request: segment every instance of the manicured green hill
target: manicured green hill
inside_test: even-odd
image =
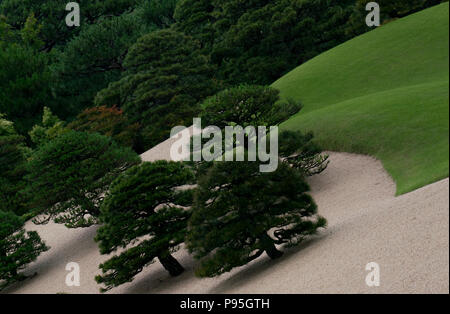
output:
[[[272,85],[281,90],[282,97],[303,101],[304,110],[283,124],[281,129],[302,130],[312,130],[323,147],[329,150],[368,154],[380,159],[397,184],[397,194],[402,194],[449,176],[449,169],[449,4],[445,3],[385,25],[339,46],[300,66]]]

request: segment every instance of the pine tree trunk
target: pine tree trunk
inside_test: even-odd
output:
[[[272,245],[265,250],[267,254],[271,259],[275,259],[280,258],[283,254],[284,253],[278,250],[277,249],[273,243]]]
[[[160,262],[163,266],[169,273],[171,276],[175,277],[179,275],[184,272],[184,269],[179,263],[171,254],[167,252],[167,253],[159,255],[158,258]]]
[[[275,246],[274,242],[266,233],[262,238],[262,242],[264,243],[264,247],[265,251],[267,254],[271,259],[275,259],[280,258],[283,254],[283,252],[279,251]]]

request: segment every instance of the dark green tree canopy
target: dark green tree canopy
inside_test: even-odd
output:
[[[259,173],[259,162],[216,162],[204,177],[200,178],[188,230],[187,243],[189,250],[201,261],[196,274],[202,277],[213,277],[229,271],[235,267],[245,265],[265,252],[272,258],[278,258],[281,254],[274,245],[283,244],[295,245],[302,241],[306,236],[314,234],[318,228],[325,227],[326,223],[325,219],[317,215],[317,207],[312,198],[307,194],[309,188],[305,181],[302,173],[284,163],[273,173]]]
[[[213,125],[218,126],[224,134],[225,126],[234,126],[238,125],[244,128],[248,126],[258,127],[259,126],[277,126],[292,116],[300,111],[302,107],[300,103],[293,101],[280,101],[279,91],[271,87],[252,85],[243,85],[238,87],[227,89],[205,100],[202,104],[203,111],[202,116],[202,124],[207,125]],[[303,134],[301,132],[287,131],[283,131],[278,135],[279,143],[279,156],[281,160],[288,163],[293,167],[301,171],[305,176],[311,176],[323,172],[326,168],[328,164],[328,156],[321,154],[322,150],[313,141],[313,133]],[[250,141],[256,142],[255,138],[256,134],[246,134],[244,140],[244,147]],[[203,173],[204,167],[208,168],[210,164],[204,163],[197,170]],[[237,142],[237,138],[231,143],[225,143],[226,146],[241,144]],[[226,136],[222,134],[223,142]],[[209,139],[203,139],[204,142],[209,141]]]
[[[44,49],[48,51],[57,45],[63,45],[69,40],[78,34],[79,27],[71,28],[66,25],[65,18],[69,12],[65,10],[68,1],[64,0],[4,0],[0,5],[0,14],[5,15],[8,23],[16,29],[21,29],[29,15],[33,13],[42,26],[41,38],[44,42]],[[76,2],[79,3],[81,11],[81,25],[94,23],[101,17],[105,15],[112,15],[117,16],[132,9],[139,1],[137,0],[94,0],[80,0]]]
[[[25,157],[26,149],[23,137],[17,134],[14,128],[13,123],[2,118],[0,114],[0,211],[10,211],[20,215],[24,214],[27,209],[23,197],[20,192],[24,186],[24,176],[26,172],[25,166],[26,162]]]
[[[108,86],[108,84],[119,79],[123,69],[122,64],[129,48],[144,34],[149,31],[136,12],[119,16],[103,17],[96,23],[82,27],[80,34],[68,42],[61,53],[57,57],[57,62],[52,65],[52,71],[55,81],[54,87],[59,101],[65,104],[67,116],[74,116],[84,109],[91,106],[97,92]]]
[[[27,232],[23,229],[24,223],[21,218],[12,213],[0,210],[0,290],[17,281],[23,280],[26,277],[18,272],[26,267],[26,265],[34,261],[41,253],[46,251],[49,249],[36,232]]]
[[[380,5],[382,16],[384,20],[396,18],[401,18],[408,15],[432,6],[448,1],[449,0],[380,0],[376,2]],[[366,5],[371,1],[368,0],[356,0],[356,9],[361,9],[368,13],[365,10]]]
[[[60,120],[57,116],[53,114],[50,108],[44,107],[41,124],[35,125],[29,133],[30,138],[33,144],[38,146],[43,144],[59,136],[68,131],[65,125],[64,121]]]
[[[153,30],[167,28],[171,26],[175,21],[173,16],[178,0],[144,0],[140,5],[137,10],[137,11],[141,18],[141,20]]]
[[[25,158],[21,147],[24,143],[23,137],[16,135],[9,136],[0,136],[0,163],[1,161],[0,170],[0,210],[7,211],[11,211],[17,214],[24,214],[26,210],[19,194],[24,185],[23,177],[25,174]]]
[[[180,163],[160,161],[152,163],[145,163],[131,168],[114,181],[101,208],[100,219],[103,225],[98,231],[96,239],[99,243],[101,254],[109,254],[121,248],[127,249],[100,266],[104,274],[97,277],[97,282],[105,284],[103,291],[109,290],[124,283],[129,282],[146,266],[152,263],[157,257],[171,275],[178,275],[184,270],[170,254],[176,250],[178,245],[184,241],[190,210],[185,207],[192,205],[192,190],[179,188],[192,183],[194,178],[189,168]]]
[[[322,154],[322,150],[318,145],[314,143],[313,139],[314,137],[312,133],[303,134],[298,131],[282,131],[279,135],[279,155],[282,161],[288,164],[292,167],[300,171],[304,176],[313,176],[322,173],[327,167],[329,163],[329,155]]]
[[[198,39],[203,48],[211,47],[214,41],[214,33],[213,23],[215,19],[213,16],[214,5],[212,0],[199,0],[195,1],[189,0],[179,0],[174,13],[174,16],[176,23],[174,28]]]
[[[111,139],[102,135],[70,131],[43,145],[39,146],[33,153],[29,165],[29,173],[27,177],[30,184],[28,191],[33,197],[32,207],[45,217],[36,220],[37,223],[45,223],[52,219],[57,223],[64,223],[68,228],[87,227],[96,223],[100,212],[99,207],[110,184],[120,173],[129,167],[140,162],[140,158],[130,149],[119,146]]]
[[[68,128],[78,131],[94,133],[99,133],[111,137],[116,142],[121,145],[129,147],[136,147],[138,139],[138,133],[141,126],[137,123],[132,124],[124,114],[122,110],[114,106],[114,107],[109,108],[105,106],[95,107],[86,109],[80,114],[77,117],[73,122],[68,125]]]
[[[388,22],[393,19],[400,18],[446,1],[449,0],[380,0],[376,1],[380,6],[381,22],[384,23]],[[365,20],[368,11],[366,11],[366,5],[373,0],[356,0],[353,12],[347,23],[347,33],[351,36],[356,36],[372,29],[367,26]]]
[[[202,114],[202,122],[206,125],[214,125],[220,128],[231,125],[239,125],[243,127],[250,126],[274,126],[283,122],[287,119],[301,110],[301,104],[293,101],[280,102],[279,91],[271,87],[254,85],[243,85],[222,91],[213,96],[206,99],[202,104],[203,113]]]
[[[198,102],[217,91],[218,85],[213,79],[213,67],[209,65],[208,58],[199,53],[199,46],[192,38],[171,30],[160,30],[144,36],[130,49],[124,63],[126,70],[121,80],[112,84],[98,94],[95,101],[97,105],[119,105],[133,122],[139,122],[143,127],[142,131],[143,145],[145,149],[152,147],[169,136],[171,128],[178,125],[190,125],[194,116],[199,112]]]
[[[266,0],[245,1],[237,0],[181,0],[178,5],[175,14],[178,29],[200,40],[206,51],[211,55],[212,62],[217,65],[219,78],[231,84],[243,83],[258,84],[270,84],[288,71],[317,55],[349,39],[345,32],[345,25],[348,18],[353,11],[354,0],[337,1],[321,0],[276,0],[272,1]]]
[[[0,50],[0,112],[5,113],[9,119],[13,121],[19,134],[25,135],[37,121],[38,117],[44,106],[55,108],[51,91],[50,80],[50,73],[48,70],[48,56],[38,53],[32,48],[13,43],[6,43]]]

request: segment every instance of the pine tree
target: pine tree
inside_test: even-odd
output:
[[[329,156],[325,154],[322,154],[322,149],[317,144],[312,141],[314,137],[312,133],[303,134],[299,131],[282,131],[279,135],[279,156],[283,162],[287,163],[289,166],[298,170],[305,176],[313,176],[322,173],[327,167],[329,163]]]
[[[57,60],[52,66],[52,73],[55,79],[54,89],[58,100],[66,109],[66,115],[71,117],[75,116],[81,111],[91,106],[94,98],[97,93],[108,86],[108,84],[119,79],[123,70],[123,62],[128,50],[136,41],[140,37],[150,31],[136,13],[131,13],[118,16],[104,17],[96,23],[82,27],[80,34],[69,41],[61,52],[56,54]]]
[[[244,128],[248,126],[258,127],[259,126],[277,126],[301,110],[302,106],[300,103],[291,100],[285,101],[280,101],[279,91],[271,87],[254,85],[243,85],[224,90],[205,100],[202,105],[204,109],[202,116],[202,124],[207,125],[213,125],[218,127],[223,131],[226,126],[234,126],[238,125]],[[322,150],[313,141],[313,133],[302,134],[300,131],[282,131],[279,135],[279,156],[281,160],[302,171],[304,175],[311,176],[323,172],[326,168],[328,164],[328,156],[322,154]],[[253,142],[255,134],[251,135],[245,134],[245,145],[253,138]],[[227,143],[226,146],[237,145],[236,140],[232,143]],[[226,138],[222,133],[222,140]],[[209,164],[203,164],[207,168]],[[205,142],[210,139],[204,139]],[[199,171],[203,171],[201,167]]]
[[[217,162],[210,168],[205,176],[200,178],[193,207],[193,213],[188,225],[187,246],[194,257],[201,260],[195,274],[201,277],[213,277],[229,271],[236,267],[242,266],[259,257],[265,252],[273,259],[280,257],[282,253],[277,249],[276,245],[286,244],[294,246],[304,240],[308,236],[316,233],[318,229],[326,226],[326,220],[317,215],[317,207],[312,198],[308,194],[309,188],[302,173],[283,162],[274,173],[260,173],[258,162]]]
[[[0,112],[5,113],[11,121],[15,123],[16,130],[22,135],[26,135],[33,125],[37,122],[37,118],[45,105],[54,108],[53,98],[51,93],[50,82],[51,77],[48,68],[49,57],[44,54],[37,52],[35,49],[14,43],[6,43],[0,50]]]
[[[187,166],[179,163],[159,161],[154,163],[144,163],[130,169],[121,175],[113,184],[101,208],[100,219],[103,225],[98,231],[96,239],[99,243],[101,254],[109,254],[123,248],[122,252],[99,266],[104,274],[96,277],[97,282],[105,285],[104,292],[132,280],[145,267],[158,259],[168,272],[173,276],[177,276],[183,272],[183,268],[171,254],[184,240],[186,231],[187,221],[190,215],[190,210],[186,207],[192,203],[192,190],[180,188],[193,182],[193,175]]]
[[[242,85],[224,90],[206,99],[202,104],[202,122],[206,125],[213,125],[221,128],[232,125],[238,125],[243,127],[252,126],[273,126],[278,125],[300,111],[303,106],[299,103],[291,100],[281,101],[278,89],[267,86],[251,85]]]
[[[140,14],[142,21],[148,25],[152,30],[160,29],[164,29],[170,27],[175,21],[173,16],[178,0],[152,0],[150,1],[143,1],[140,5],[137,10],[138,14]]]
[[[169,137],[171,129],[176,126],[192,124],[192,119],[200,110],[198,103],[206,97],[214,94],[217,90],[217,84],[213,79],[213,67],[209,65],[208,58],[199,53],[199,44],[190,37],[172,30],[161,30],[145,35],[130,49],[124,62],[125,73],[120,81],[110,84],[108,88],[98,93],[95,101],[97,105],[118,105],[133,122],[138,122],[143,126],[142,135],[144,149],[148,149]]]
[[[209,53],[207,50],[213,46],[215,39],[215,30],[213,26],[215,19],[213,12],[214,9],[213,0],[179,0],[175,9],[174,16],[176,23],[174,26],[177,31],[180,31],[199,40],[204,52]]]
[[[176,29],[192,36],[201,42],[204,53],[210,55],[212,63],[218,67],[217,77],[232,85],[243,83],[252,84],[270,84],[293,68],[351,38],[345,31],[346,22],[353,11],[355,0],[342,0],[338,1],[322,0],[304,0],[300,1],[284,0],[254,0],[250,1],[234,0],[180,0],[175,11]]]
[[[57,223],[61,223],[70,228],[87,227],[97,223],[97,219],[100,212],[99,207],[110,184],[120,173],[129,167],[139,163],[140,159],[131,149],[120,147],[111,139],[101,135],[72,131],[68,132],[38,147],[33,153],[29,162],[29,174],[27,178],[29,182],[28,194],[32,196],[32,206],[38,212],[43,214],[43,218],[36,219],[35,223],[45,223],[52,219]]]
[[[24,275],[18,272],[26,267],[26,265],[34,261],[41,253],[46,251],[49,249],[36,232],[26,232],[23,227],[24,223],[21,218],[9,212],[0,211],[0,291],[15,282],[20,281],[26,278]]]
[[[8,23],[18,30],[26,21],[32,12],[42,26],[40,37],[44,44],[42,48],[49,52],[53,47],[63,45],[74,36],[79,33],[80,28],[71,28],[66,26],[65,17],[68,13],[65,9],[68,1],[64,0],[12,0],[0,2],[0,15],[5,15]],[[117,16],[129,10],[138,3],[138,0],[105,0],[101,1],[83,0],[77,0],[82,11],[81,16],[81,25],[96,23],[103,15],[110,15]]]
[[[14,128],[13,123],[5,119],[4,120],[0,114],[0,210],[13,212],[19,215],[25,214],[27,209],[24,203],[23,195],[19,192],[24,188],[25,183],[24,178],[26,171],[25,167],[26,163],[25,154],[27,150],[24,138],[18,135]]]
[[[317,208],[312,198],[308,194],[309,188],[305,181],[306,176],[318,174],[326,169],[328,156],[322,155],[322,151],[313,141],[313,135],[309,133],[304,135],[300,132],[284,131],[279,134],[279,166],[274,172],[266,173],[260,172],[260,162],[232,162],[196,163],[199,180],[193,207],[193,214],[189,222],[187,241],[188,249],[201,261],[196,273],[200,276],[212,277],[231,270],[232,268],[244,265],[266,252],[272,258],[279,258],[282,253],[275,247],[282,244],[296,245],[306,237],[315,233],[318,229],[326,226],[326,220],[317,214]],[[249,85],[245,85],[225,90],[207,99],[202,105],[204,110],[202,123],[215,125],[222,129],[228,126],[276,126],[301,110],[301,104],[291,101],[280,101],[279,91],[270,87]],[[245,142],[256,140],[250,134],[246,134]],[[233,145],[238,141],[236,136]],[[244,159],[248,161],[248,154]]]

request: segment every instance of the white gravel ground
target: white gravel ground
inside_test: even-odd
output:
[[[329,220],[329,227],[318,236],[296,248],[288,250],[281,259],[274,261],[265,256],[218,278],[210,279],[199,279],[194,277],[192,269],[195,263],[183,248],[175,255],[187,270],[181,277],[171,278],[157,262],[147,268],[130,283],[115,289],[110,293],[332,293],[449,293],[449,179],[444,180],[399,197],[395,197],[395,185],[379,162],[370,157],[332,152],[330,166],[324,173],[311,179],[312,193],[319,206],[319,212]],[[94,276],[99,273],[98,266],[106,257],[99,255],[94,239],[96,227],[80,230],[69,230],[62,226],[53,224],[38,226],[28,223],[26,228],[37,230],[51,248],[27,269],[27,273],[39,272],[37,276],[11,288],[6,293],[99,293],[99,287],[94,280]],[[81,268],[81,287],[66,287],[66,264],[70,262],[77,262]],[[379,287],[367,287],[365,280],[367,273],[365,267],[371,261],[380,265],[381,282]],[[168,157],[167,142],[142,155],[145,161]]]

